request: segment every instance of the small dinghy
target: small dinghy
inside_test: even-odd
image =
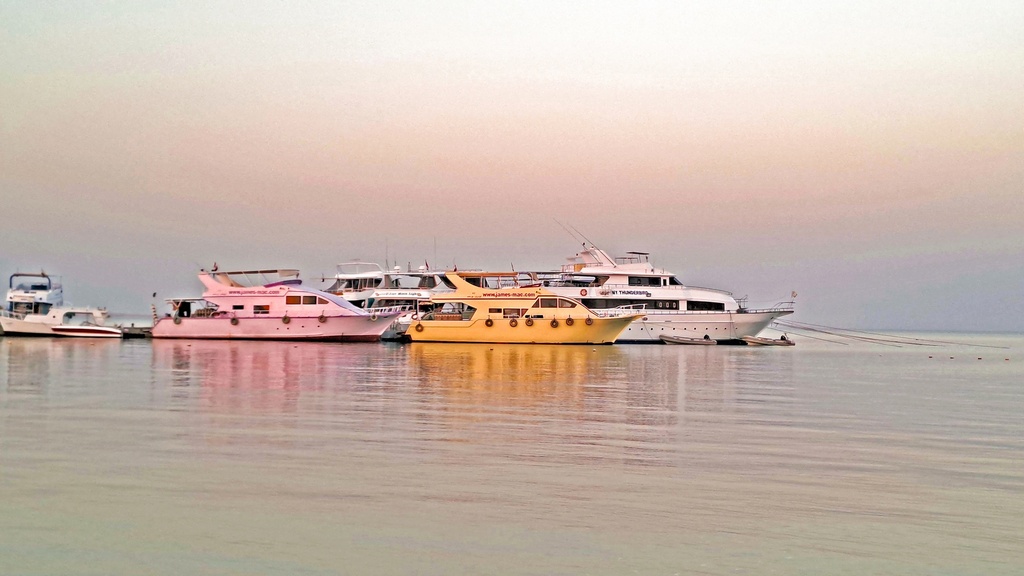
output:
[[[784,334],[781,338],[777,339],[764,338],[751,336],[747,336],[740,338],[749,345],[768,346],[795,346],[795,342],[790,339]]]
[[[717,341],[707,338],[708,339],[683,337],[666,335],[661,335],[660,340],[666,344],[697,345],[716,345]]]

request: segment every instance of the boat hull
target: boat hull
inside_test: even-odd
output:
[[[575,319],[570,326],[565,319],[532,319],[532,325],[524,318],[515,319],[515,324],[509,319],[494,319],[489,327],[484,319],[468,320],[424,320],[412,323],[406,334],[410,340],[416,342],[431,342],[553,344],[611,344],[633,320],[634,316],[610,318],[594,318],[589,326],[584,319]]]
[[[793,313],[789,310],[772,310],[774,311],[740,313],[732,312],[710,313],[676,313],[652,312],[634,321],[622,334],[616,342],[621,343],[662,343],[661,336],[673,336],[703,339],[706,334],[711,340],[724,341],[740,340],[748,336],[755,336],[778,318]]]
[[[269,340],[361,342],[379,341],[381,335],[392,323],[397,315],[376,316],[340,316],[328,317],[323,323],[316,317],[291,317],[287,323],[281,318],[236,318],[234,324],[231,318],[207,318],[199,317],[177,318],[160,318],[152,329],[152,338]]]
[[[0,326],[5,336],[69,337],[88,338],[122,338],[122,333],[118,328],[102,326],[84,325],[55,325],[9,317],[0,317]]]

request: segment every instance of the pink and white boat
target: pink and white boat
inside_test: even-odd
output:
[[[215,268],[210,271],[202,270],[197,276],[206,288],[201,298],[168,299],[174,312],[155,321],[152,331],[152,338],[227,339],[329,341],[377,341],[400,313],[375,314],[358,308],[338,296],[302,286],[298,271],[290,269],[219,272]]]

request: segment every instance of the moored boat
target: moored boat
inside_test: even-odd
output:
[[[103,308],[64,306],[62,286],[44,272],[37,273],[16,273],[11,275],[4,309],[0,313],[0,331],[7,336],[41,336],[107,338],[121,338],[122,333],[119,327],[106,325],[110,315]]]
[[[597,314],[642,313],[641,317],[620,336],[618,342],[662,342],[663,335],[712,340],[739,344],[744,337],[757,335],[775,319],[793,313],[793,301],[780,302],[768,308],[756,309],[747,307],[744,300],[737,301],[729,291],[685,285],[676,275],[652,265],[648,252],[627,252],[625,257],[615,258],[593,245],[584,244],[583,250],[572,257],[559,271],[532,273],[533,277],[555,294],[578,299]]]
[[[444,271],[430,270],[426,265],[414,270],[410,269],[403,271],[397,266],[387,272],[377,264],[358,261],[338,265],[338,273],[333,277],[334,283],[324,291],[340,296],[351,303],[372,313],[381,314],[400,312],[399,316],[381,336],[381,340],[398,340],[402,338],[410,325],[419,305],[424,304],[435,293],[452,292],[451,288],[444,283]]]
[[[795,342],[786,335],[784,334],[779,338],[777,339],[749,336],[744,337],[741,339],[749,345],[764,346],[795,346]]]
[[[201,270],[198,277],[205,288],[202,298],[181,298],[168,300],[174,312],[154,322],[152,338],[244,339],[265,340],[350,341],[377,341],[397,316],[398,312],[374,313],[358,308],[339,296],[303,286],[298,271],[293,269],[251,270],[220,272],[215,267],[212,271]]]
[[[559,297],[539,286],[523,286],[511,284],[505,287],[491,288],[453,271],[445,274],[445,283],[453,288],[454,292],[434,294],[430,297],[428,312],[417,315],[407,333],[409,339],[416,342],[533,343],[568,344],[611,344],[638,315],[598,316],[575,299]],[[488,273],[475,273],[480,276]]]
[[[685,345],[700,345],[704,346],[711,345],[717,345],[718,341],[708,338],[694,338],[665,335],[660,336],[660,340],[666,344]]]

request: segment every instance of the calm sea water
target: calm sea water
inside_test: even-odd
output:
[[[106,341],[0,338],[0,574],[900,574],[1024,574],[1024,336],[928,335],[933,339],[972,344],[932,346],[834,345],[799,338],[796,348],[649,346],[570,347],[419,344],[299,344],[243,342]]]

